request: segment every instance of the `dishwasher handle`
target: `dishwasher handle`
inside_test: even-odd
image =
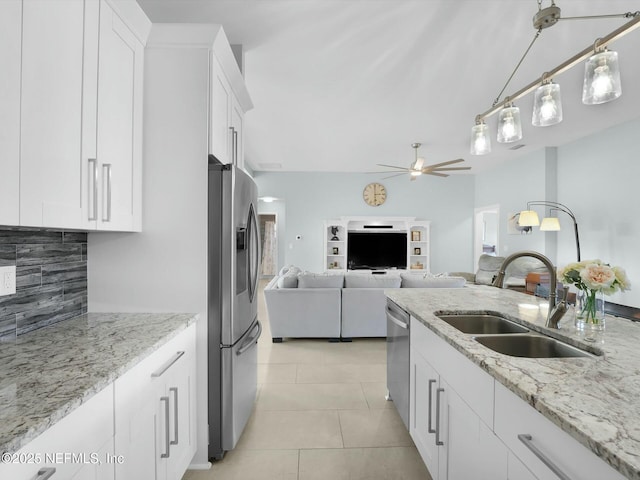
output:
[[[410,318],[409,314],[393,303],[389,302],[386,307],[386,318],[397,326],[408,331],[409,327],[409,322]]]

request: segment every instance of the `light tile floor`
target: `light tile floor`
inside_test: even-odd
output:
[[[210,471],[188,471],[182,480],[432,480],[392,403],[385,400],[386,386],[386,342],[382,339],[357,339],[350,343],[330,343],[324,340],[286,340],[280,344],[272,344],[262,289],[267,282],[261,282],[259,316],[264,325],[263,333],[258,345],[258,396],[254,411],[236,448],[226,454],[223,460],[214,463]]]

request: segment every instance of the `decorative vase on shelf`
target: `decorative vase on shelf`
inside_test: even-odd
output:
[[[575,321],[576,329],[584,333],[585,339],[595,339],[595,336],[605,330],[605,304],[604,293],[600,291],[585,289],[587,290],[579,290],[576,296]]]

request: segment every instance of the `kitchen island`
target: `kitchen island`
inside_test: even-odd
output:
[[[512,291],[483,286],[468,286],[461,289],[401,289],[384,291],[389,298],[410,313],[412,317],[522,400],[627,478],[640,479],[640,354],[637,344],[640,339],[640,326],[626,319],[607,317],[607,329],[602,343],[586,343],[573,330],[573,312],[569,311],[561,322],[559,331],[545,328],[546,300]],[[587,358],[525,358],[503,355],[485,347],[474,340],[472,335],[465,334],[441,320],[434,315],[455,312],[501,314],[536,331],[541,332],[596,354]]]
[[[196,318],[193,314],[89,313],[20,336],[13,342],[0,343],[0,452],[13,454],[108,386],[130,369],[195,322]]]

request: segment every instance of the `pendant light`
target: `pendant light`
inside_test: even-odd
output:
[[[532,126],[548,126],[556,124],[562,121],[563,116],[560,92],[560,85],[549,81],[543,80],[543,84],[536,89],[534,96],[534,102],[532,118]]]
[[[488,126],[482,121],[480,121],[472,127],[471,134],[470,153],[473,155],[483,155],[491,152],[491,141]]]
[[[543,231],[559,231],[561,230],[559,220],[557,217],[544,217],[540,225],[540,230]]]
[[[498,124],[497,141],[500,143],[509,143],[517,141],[522,138],[522,128],[520,118],[520,113],[519,108],[508,102],[507,105],[500,111],[498,119]]]
[[[598,53],[596,45],[596,53],[588,59],[585,65],[585,70],[582,102],[587,105],[602,104],[616,99],[622,94],[618,61],[618,56],[617,52],[607,50],[606,48]]]

